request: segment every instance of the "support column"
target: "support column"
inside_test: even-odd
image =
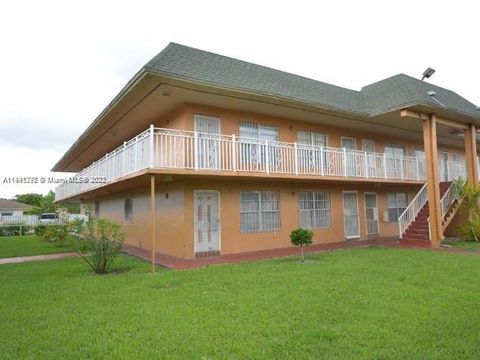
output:
[[[436,118],[434,114],[431,114],[428,119],[423,120],[423,132],[424,140],[425,160],[428,197],[428,202],[430,221],[430,239],[432,247],[439,247],[443,238],[443,230],[441,218],[440,195],[439,180],[438,157],[436,122]]]
[[[150,175],[151,201],[151,257],[152,273],[156,273],[156,261],[155,257],[156,251],[156,208],[155,175]]]
[[[465,131],[464,135],[465,151],[466,169],[467,181],[476,188],[479,183],[479,178],[477,160],[476,132],[475,125],[471,124]]]

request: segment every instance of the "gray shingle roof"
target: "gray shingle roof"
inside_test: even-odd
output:
[[[145,70],[150,72],[232,89],[250,92],[302,102],[328,109],[343,111],[363,115],[373,115],[390,111],[406,106],[423,105],[460,113],[480,120],[480,112],[475,105],[460,96],[454,92],[411,77],[404,74],[400,74],[364,87],[361,91],[357,91],[336,86],[277,70],[174,43],[170,43],[166,48],[145,65]],[[436,91],[436,100],[427,94],[427,91]]]
[[[13,210],[26,210],[32,208],[32,206],[27,204],[20,203],[16,201],[4,199],[0,199],[0,209]]]

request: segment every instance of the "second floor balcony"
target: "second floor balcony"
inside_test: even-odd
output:
[[[241,138],[234,135],[223,135],[171,129],[157,128],[151,127],[90,165],[75,176],[74,181],[59,185],[56,190],[56,201],[63,200],[115,181],[125,176],[148,168],[191,173],[208,173],[232,175],[237,174],[275,177],[280,176],[304,178],[353,179],[368,179],[376,181],[419,182],[425,181],[425,162],[422,158],[328,147],[264,140]],[[465,177],[465,163],[448,161],[439,165],[442,181]],[[98,177],[106,180],[101,182],[93,182],[89,179]]]

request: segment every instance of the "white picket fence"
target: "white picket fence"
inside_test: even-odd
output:
[[[107,182],[146,168],[162,168],[200,171],[277,174],[300,176],[350,177],[354,178],[421,181],[425,179],[425,161],[413,156],[390,156],[384,153],[377,153],[293,143],[241,138],[234,135],[221,135],[180,130],[157,128],[150,128],[92,164],[74,177],[72,182],[62,184],[56,188],[56,201],[61,200],[94,188],[102,186]],[[465,175],[465,164],[448,162],[448,172],[449,181]]]

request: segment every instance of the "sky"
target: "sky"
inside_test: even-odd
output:
[[[171,41],[286,71],[336,85],[358,90],[370,83],[401,73],[419,77],[428,66],[437,70],[429,81],[455,91],[480,106],[479,30],[477,17],[480,9],[479,1],[369,1],[280,1],[234,1],[105,1],[0,1],[0,198],[10,198],[17,194],[29,192],[45,193],[54,188],[55,184],[16,184],[10,182],[19,177],[46,178],[62,178],[72,175],[48,172],[62,155],[137,71]]]

